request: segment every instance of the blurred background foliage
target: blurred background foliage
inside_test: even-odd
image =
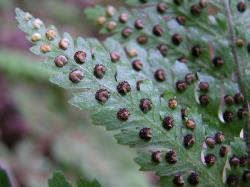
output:
[[[46,24],[55,24],[60,30],[69,32],[74,36],[89,36],[104,39],[103,36],[99,35],[93,24],[87,21],[83,13],[84,8],[98,4],[112,4],[119,6],[123,2],[115,0],[21,0],[0,0],[0,163],[8,166],[9,170],[12,174],[15,187],[46,187],[48,179],[55,170],[62,170],[67,176],[70,179],[81,177],[91,180],[95,178],[100,182],[103,187],[144,187],[155,186],[154,181],[158,179],[151,173],[142,173],[138,171],[139,167],[133,162],[134,152],[126,147],[118,145],[110,133],[100,127],[92,126],[86,111],[80,111],[70,106],[67,102],[71,95],[63,90],[54,86],[48,82],[48,77],[51,72],[43,68],[40,63],[41,59],[31,54],[28,49],[30,45],[25,39],[24,35],[17,29],[17,25],[14,17],[14,8],[19,7],[43,19]]]

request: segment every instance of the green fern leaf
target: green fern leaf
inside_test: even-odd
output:
[[[160,91],[164,93],[167,89],[175,90],[175,84],[173,87],[173,82],[180,80],[184,80],[186,75],[191,72],[198,73],[198,82],[183,94],[175,93],[175,95],[179,95],[178,100],[185,105],[190,107],[198,105],[200,111],[203,115],[203,120],[213,127],[219,130],[227,132],[230,140],[235,136],[239,135],[244,126],[244,121],[235,117],[229,126],[222,117],[226,111],[231,111],[235,116],[242,106],[228,106],[223,100],[228,95],[232,96],[239,92],[238,84],[231,81],[231,78],[234,73],[235,67],[232,51],[228,46],[230,42],[229,39],[224,37],[224,32],[227,31],[226,17],[223,13],[218,13],[214,15],[208,14],[207,9],[204,9],[198,19],[194,17],[190,11],[190,3],[196,4],[199,1],[185,1],[182,6],[176,6],[173,1],[166,1],[167,9],[163,14],[159,14],[158,7],[158,2],[144,4],[148,7],[141,9],[134,9],[128,10],[121,8],[117,10],[113,10],[113,16],[105,16],[105,9],[108,13],[109,8],[103,8],[102,14],[98,15],[99,17],[92,16],[92,12],[97,12],[97,8],[88,8],[85,13],[93,20],[97,20],[100,16],[105,17],[106,21],[103,25],[101,32],[105,33],[107,32],[112,33],[114,38],[122,42],[125,48],[140,46],[147,49],[156,49],[159,44],[167,45],[165,51],[159,51],[164,52],[163,56],[167,56],[169,63],[164,62],[158,66],[166,71],[167,79],[164,83],[155,83]],[[176,72],[176,61],[178,57],[185,57],[188,68],[184,67],[184,71]],[[163,31],[170,31],[165,33],[160,37],[155,37],[151,30],[157,23],[161,23]],[[199,58],[193,56],[190,51],[197,43],[202,47],[203,53]],[[146,76],[151,78],[152,81],[155,81],[153,76],[154,72],[149,73],[148,69],[158,68],[155,61],[151,59],[147,62],[154,64],[149,66],[145,71]],[[176,32],[181,36],[183,41],[180,45],[176,46],[172,43],[173,37]],[[225,62],[222,69],[214,67],[213,62],[218,56]],[[199,90],[199,82],[207,82],[210,87],[208,93]],[[185,27],[178,25],[176,20],[171,19],[180,16],[184,16],[186,21]],[[136,30],[135,22],[140,18],[145,24],[144,29]],[[117,28],[112,32],[108,31],[107,27],[111,21],[117,23]],[[212,6],[216,6],[224,12],[224,9],[219,1],[208,1]],[[128,28],[132,28],[132,34],[125,38],[122,33]],[[201,103],[202,96],[208,97],[209,102],[208,107],[205,101],[205,106]],[[147,43],[141,44],[139,39],[142,35],[147,38]],[[123,14],[127,14],[127,22],[122,22],[120,20]],[[145,57],[141,60],[146,64],[145,53],[139,52]],[[135,4],[140,3],[140,1],[131,1],[130,4]],[[157,63],[159,60],[159,54],[154,54],[158,58]],[[219,90],[214,93],[213,90]],[[241,52],[246,55],[245,51]]]
[[[208,186],[224,186],[231,177],[231,172],[235,173],[234,169],[226,166],[230,157],[221,158],[222,136],[218,136],[218,130],[222,129],[227,132],[225,144],[232,147],[244,145],[241,139],[234,140],[228,128],[210,124],[206,125],[199,113],[200,109],[196,110],[189,98],[194,92],[196,87],[192,84],[181,97],[178,91],[172,88],[172,82],[167,82],[162,86],[158,81],[163,79],[159,74],[157,84],[152,76],[152,72],[162,67],[169,69],[170,81],[177,80],[189,71],[187,67],[179,62],[172,64],[166,59],[160,56],[159,52],[147,51],[134,43],[129,43],[124,47],[114,39],[109,38],[102,44],[95,39],[87,39],[79,38],[74,41],[68,33],[60,35],[54,26],[45,27],[43,23],[17,8],[16,12],[19,28],[26,33],[28,38],[35,45],[30,49],[33,53],[46,57],[45,66],[54,72],[50,80],[61,87],[74,90],[74,96],[70,103],[79,108],[90,111],[93,123],[97,125],[103,125],[109,130],[121,130],[115,136],[119,144],[128,145],[137,149],[139,154],[136,160],[141,166],[141,170],[151,170],[156,172],[164,182],[163,186],[171,186],[178,182],[188,185]],[[143,58],[146,68],[138,74],[134,71],[130,62],[136,58]],[[206,137],[217,134],[217,145],[212,149],[205,145]],[[189,115],[182,116],[180,111],[184,107],[188,107]],[[238,150],[232,148],[227,155],[239,155]],[[243,166],[237,169],[237,177],[247,166]],[[198,78],[207,80],[211,78],[202,74]],[[214,107],[210,107],[211,113],[215,113]],[[238,134],[240,128],[233,126]],[[240,156],[245,155],[243,150]],[[212,122],[213,118],[208,117]],[[225,85],[225,89],[230,88]]]
[[[49,179],[48,184],[49,182],[49,187],[72,187],[72,185],[61,172],[55,172],[52,177],[53,178]],[[77,187],[101,187],[99,183],[95,180],[91,182],[86,180],[80,179],[78,180],[77,181]]]

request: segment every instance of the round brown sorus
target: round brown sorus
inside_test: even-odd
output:
[[[185,183],[183,176],[184,175],[178,174],[176,174],[173,179],[173,183],[177,186],[183,186]]]
[[[240,166],[243,167],[247,166],[250,162],[250,157],[247,156],[249,155],[244,155],[239,158],[240,160]]]
[[[155,25],[153,28],[153,33],[154,35],[159,37],[162,36],[162,35],[164,31],[161,25],[157,24],[159,25]]]
[[[240,159],[236,156],[235,155],[233,156],[229,159],[230,166],[237,167],[239,167],[240,161]]]
[[[199,101],[202,106],[207,106],[208,105],[210,101],[210,97],[206,95],[200,95],[199,97]]]
[[[46,35],[46,37],[49,41],[54,40],[57,35],[57,32],[55,30],[51,29],[47,31],[45,35]]]
[[[97,64],[94,69],[94,74],[96,78],[101,79],[103,78],[106,72],[106,67],[102,64]]]
[[[87,55],[86,52],[82,51],[77,51],[74,55],[74,59],[77,64],[84,64],[86,60]]]
[[[250,181],[250,170],[248,169],[246,170],[245,170],[242,177],[243,181],[248,182]]]
[[[119,17],[119,21],[122,23],[126,23],[128,21],[129,15],[128,13],[122,13]]]
[[[145,113],[149,112],[152,108],[153,104],[151,100],[147,98],[144,98],[140,100],[140,105],[139,106],[142,112]]]
[[[189,175],[188,180],[189,184],[194,185],[198,185],[200,181],[200,178],[198,174],[199,173],[193,172]]]
[[[210,166],[214,165],[217,159],[215,155],[213,154],[207,154],[205,157],[205,164],[206,162],[207,166]]]
[[[230,165],[233,165],[231,166],[238,167],[241,163],[243,167],[245,165],[247,160],[246,161],[247,157],[248,156],[244,156],[240,157],[240,158],[236,156],[232,156],[230,159]]]
[[[200,15],[202,11],[201,7],[197,4],[193,5],[192,5],[190,10],[193,16],[199,16]]]
[[[115,21],[110,21],[109,23],[108,21],[107,28],[109,31],[113,31],[115,28],[116,30],[117,24]]]
[[[242,13],[246,10],[247,7],[246,4],[242,1],[238,3],[237,6],[238,11]]]
[[[221,132],[217,132],[215,135],[215,140],[217,144],[222,144],[220,143],[224,142],[225,137],[223,133]]]
[[[162,55],[163,56],[165,57],[167,55],[168,49],[167,45],[165,44],[159,44],[157,47],[157,48]]]
[[[160,163],[161,161],[161,152],[159,151],[156,151],[152,152],[151,158],[154,163]]]
[[[115,51],[113,51],[110,53],[110,57],[112,62],[116,62],[120,60],[120,56],[119,52]]]
[[[203,50],[199,44],[195,45],[194,45],[191,50],[192,55],[195,57],[200,57],[202,55],[203,51]]]
[[[217,56],[213,58],[213,62],[212,60],[214,66],[216,67],[220,67],[224,64],[224,60],[220,57]]]
[[[221,146],[220,151],[219,149],[219,153],[221,157],[224,157],[228,154],[229,150],[228,146],[223,146],[225,145]]]
[[[112,17],[113,16],[115,12],[115,8],[112,6],[108,6],[106,9],[106,14],[108,17]]]
[[[182,4],[183,2],[183,0],[173,0],[174,4],[178,6]]]
[[[42,21],[38,18],[34,20],[33,24],[32,24],[34,29],[39,29],[44,25]]]
[[[244,102],[244,98],[243,94],[239,92],[240,93],[236,93],[234,96],[234,100],[236,104],[242,104]]]
[[[226,123],[229,123],[233,121],[234,117],[234,113],[232,111],[226,110],[223,114],[223,118]]]
[[[64,38],[60,40],[58,44],[59,48],[63,50],[67,50],[70,44],[69,40],[66,38]]]
[[[187,88],[187,83],[185,82],[186,81],[180,80],[176,82],[176,87],[177,91],[182,92],[186,90]]]
[[[173,117],[167,116],[163,119],[162,126],[167,130],[169,130],[173,128],[174,126],[174,121]]]
[[[60,55],[56,57],[54,61],[55,65],[58,67],[62,67],[68,63],[68,57],[64,56],[65,55]]]
[[[192,134],[188,134],[184,136],[183,142],[185,147],[187,148],[191,148],[195,143],[195,138]]]
[[[140,30],[144,28],[144,21],[143,20],[139,18],[140,19],[135,20],[134,27],[135,25],[135,28]]]
[[[235,174],[231,174],[227,177],[226,181],[227,185],[231,187],[235,187],[238,186],[240,181],[238,176],[234,175]]]
[[[206,145],[211,148],[214,148],[216,144],[215,138],[210,136],[211,137],[207,137],[205,141]]]
[[[148,43],[148,36],[144,35],[141,35],[137,37],[137,43],[138,43],[142,45],[143,45]]]
[[[105,16],[101,16],[97,18],[96,23],[101,26],[103,26],[105,24],[106,20],[107,20]]]
[[[206,8],[208,4],[208,1],[206,0],[200,0],[199,2],[199,6],[202,8]]]
[[[236,46],[240,48],[242,48],[244,45],[244,40],[240,38],[238,38],[235,43],[236,43]]]
[[[168,8],[167,4],[163,2],[161,2],[157,4],[157,10],[160,14],[164,14]]]
[[[176,98],[172,98],[170,99],[169,99],[168,103],[168,107],[172,109],[175,109],[177,107],[178,103]]]
[[[139,92],[140,91],[140,87],[142,82],[144,81],[142,80],[138,80],[136,83],[136,88]]]
[[[172,150],[166,153],[166,161],[170,164],[175,164],[177,161],[177,155],[176,151]]]
[[[110,92],[106,89],[101,89],[97,91],[95,95],[95,99],[102,104],[106,103],[110,97]]]
[[[133,32],[131,28],[129,27],[126,28],[122,30],[122,35],[124,38],[128,38],[132,33]]]
[[[130,85],[127,81],[124,81],[120,82],[117,86],[117,90],[121,95],[125,95],[131,91],[131,89]]]
[[[200,81],[199,86],[200,91],[207,92],[209,89],[209,83],[207,82],[201,82]]]
[[[31,41],[34,42],[40,41],[42,37],[40,33],[34,33],[31,38]]]
[[[178,58],[178,61],[182,63],[187,63],[188,61],[188,59],[184,56],[180,56],[182,57]]]
[[[149,141],[152,139],[153,133],[151,128],[150,128],[144,127],[146,128],[142,128],[139,133],[139,137],[144,140]]]
[[[130,114],[127,108],[123,108],[119,109],[119,111],[117,113],[117,118],[122,121],[127,121],[130,115]]]
[[[84,75],[84,73],[80,70],[77,69],[73,70],[71,73],[70,71],[69,77],[70,81],[72,81],[74,83],[78,83],[83,79]]]
[[[125,49],[126,53],[128,57],[132,58],[136,56],[138,56],[138,52],[136,48],[133,48],[129,50],[126,48]]]
[[[142,64],[141,60],[137,59],[132,62],[132,66],[135,71],[140,71],[143,67],[143,62]]]
[[[193,129],[191,130],[195,129],[196,125],[196,123],[194,119],[189,119],[185,121],[185,126],[189,129]]]
[[[242,119],[248,117],[248,110],[245,108],[239,108],[237,112],[237,115],[239,119]]]
[[[234,99],[233,96],[229,95],[225,95],[227,96],[224,96],[224,100],[225,104],[230,106],[231,105],[234,103]]]
[[[185,75],[185,80],[188,85],[189,85],[195,82],[198,78],[197,79],[197,74],[193,73],[189,73]]]
[[[162,82],[166,80],[166,74],[164,70],[163,69],[159,69],[155,71],[154,76],[157,81]]]
[[[43,53],[47,53],[51,51],[51,46],[47,44],[42,44],[40,47],[40,51]]]
[[[186,18],[183,16],[178,16],[177,15],[176,20],[180,25],[185,25],[186,21]]]
[[[172,37],[172,42],[173,44],[178,46],[179,45],[180,45],[183,40],[182,36],[177,33],[175,33]]]
[[[183,120],[188,117],[188,112],[187,108],[182,108],[181,111],[181,116]]]

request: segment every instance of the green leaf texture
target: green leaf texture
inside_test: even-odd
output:
[[[107,16],[110,6],[106,7],[97,6],[93,8],[89,8],[85,10],[86,16],[93,21],[97,21],[100,17],[104,17],[106,21],[101,26],[101,33],[111,33],[113,38],[122,43],[125,48],[136,48],[140,53],[140,60],[145,63],[142,70],[145,76],[154,82],[161,93],[168,92],[169,89],[177,95],[181,103],[190,107],[198,107],[204,121],[212,127],[222,131],[226,131],[229,139],[232,139],[240,133],[244,126],[245,121],[237,117],[237,112],[242,108],[242,104],[234,105],[227,105],[223,99],[228,95],[233,96],[240,91],[235,81],[235,67],[230,46],[230,40],[228,36],[227,29],[226,18],[224,14],[224,9],[221,2],[217,1],[209,1],[209,7],[217,7],[218,11],[211,15],[206,8],[202,9],[200,16],[195,16],[190,13],[190,7],[200,1],[183,1],[182,6],[176,6],[172,0],[168,1],[148,1],[148,3],[141,3],[135,0],[127,2],[132,5],[142,5],[142,8],[131,8],[127,9],[123,8],[113,9],[113,16]],[[188,90],[181,94],[177,92],[174,83],[180,80],[185,80],[188,73],[193,73],[197,75],[197,80]],[[165,60],[153,50],[154,52],[148,54],[146,51],[142,52],[141,47],[151,51],[161,44],[167,46],[167,52],[164,54]],[[160,83],[154,80],[154,72],[159,68],[164,70],[167,76],[166,81]],[[223,117],[224,111],[230,111],[234,113],[234,118],[231,123],[225,123]],[[203,51],[200,57],[194,57],[191,52],[196,43],[200,45]],[[152,30],[156,24],[161,25],[163,32],[162,36],[158,37],[153,34]],[[172,38],[177,32],[183,39],[182,43],[177,46],[173,43]],[[213,58],[220,57],[224,62],[223,67],[218,68],[213,65]],[[168,8],[164,13],[158,13],[157,8],[159,2],[165,2]],[[209,91],[200,91],[199,86],[200,81],[209,83]],[[209,97],[209,104],[205,106],[201,104],[199,98],[204,95]],[[186,20],[185,26],[179,25],[175,18],[182,15]],[[140,18],[144,23],[144,29],[136,29],[135,22]],[[118,26],[110,32],[107,28],[110,22],[115,22]],[[123,30],[129,28],[133,31],[127,38],[122,35]],[[137,40],[142,36],[147,37],[147,43],[142,44]],[[126,22],[121,22],[120,18],[122,14],[127,14],[128,18]],[[248,56],[245,48],[241,48],[241,53],[247,60]],[[186,61],[186,65],[180,65],[180,57],[185,57]],[[240,17],[246,21],[246,13]],[[236,7],[237,3],[231,6]],[[247,41],[247,37],[242,37]],[[146,61],[151,64],[148,66]],[[237,13],[238,18],[240,13]],[[245,29],[240,30],[245,32]]]
[[[53,177],[48,181],[49,187],[72,187],[72,186],[67,180],[63,174],[59,172],[55,172],[57,173],[54,173]]]
[[[49,187],[72,187],[72,185],[61,172],[55,172],[52,177],[53,178],[49,179],[48,184],[49,182]],[[101,187],[99,183],[95,180],[91,182],[83,179],[78,179],[77,182],[77,187]]]
[[[174,186],[173,180],[178,176],[183,175],[185,186],[189,186],[194,183],[192,175],[194,172],[199,175],[197,186],[205,186],[207,187],[216,186],[220,187],[225,185],[227,179],[231,173],[236,173],[239,178],[242,175],[246,166],[237,167],[236,171],[228,165],[228,156],[222,158],[219,153],[221,145],[216,145],[213,149],[206,146],[204,142],[207,136],[212,136],[219,131],[225,131],[226,139],[225,144],[231,145],[236,145],[243,150],[245,150],[241,139],[233,139],[233,134],[238,134],[241,128],[239,124],[237,128],[231,124],[230,128],[235,129],[234,133],[229,128],[220,124],[217,119],[218,113],[217,107],[208,107],[208,119],[203,121],[200,112],[203,108],[196,109],[197,104],[189,100],[195,97],[197,90],[196,84],[191,84],[185,92],[181,94],[175,89],[173,89],[176,80],[183,79],[186,73],[191,72],[185,64],[178,62],[171,62],[167,59],[161,56],[159,52],[154,50],[147,51],[134,42],[127,43],[125,47],[111,37],[102,44],[95,39],[90,38],[73,40],[69,34],[65,32],[61,37],[54,26],[45,27],[43,23],[37,28],[34,28],[34,23],[38,20],[17,8],[16,12],[19,28],[28,34],[27,38],[30,40],[34,33],[40,33],[41,39],[35,42],[31,50],[35,54],[47,57],[44,63],[48,69],[53,70],[54,74],[50,80],[61,87],[74,90],[74,96],[70,103],[79,108],[90,111],[93,124],[105,126],[107,130],[119,130],[115,137],[120,144],[128,145],[136,149],[139,153],[136,162],[140,164],[141,170],[148,171],[155,171],[157,175],[161,176],[161,180],[162,186]],[[159,68],[164,68],[168,76],[168,80],[161,84],[154,80],[152,73]],[[79,82],[75,83],[69,80],[69,76],[70,72],[76,69],[82,73],[83,77]],[[105,65],[106,71],[103,78],[97,78],[93,72],[95,67],[99,64]],[[138,73],[131,67],[131,62],[138,58],[143,60],[143,71]],[[74,56],[76,51],[84,51],[86,54],[86,62],[82,64],[76,63]],[[100,103],[96,98],[101,89],[106,89],[109,93],[108,101]],[[65,55],[68,59],[68,63],[60,68],[56,67],[54,61],[60,55]],[[208,153],[216,155],[217,161],[213,166],[209,166],[204,162],[204,158]],[[128,93],[124,94],[118,92],[117,86],[123,81],[127,81],[130,86]],[[174,121],[174,127],[170,129],[163,128],[163,119],[170,116]],[[184,146],[184,137],[189,134],[195,139],[194,145],[190,147]],[[62,38],[69,40],[69,47],[65,50],[59,49],[58,44]],[[175,151],[177,155],[177,163],[170,162],[166,155],[171,151]],[[129,113],[128,118],[122,121],[118,111],[125,108]],[[114,51],[120,54],[120,59],[115,63],[111,61],[110,54]],[[217,82],[210,75],[198,74],[200,80],[212,81]],[[55,37],[50,41],[46,36],[47,31],[51,29],[57,33]],[[196,129],[187,128],[186,124],[188,119],[194,120],[196,124]],[[156,163],[152,156],[156,151],[160,152],[160,163]],[[183,107],[188,107],[188,115],[183,119],[180,112]],[[45,53],[41,52],[41,48],[45,43],[52,49]],[[237,149],[230,149],[228,155],[236,155],[240,154]],[[143,98],[149,100],[150,106],[146,111]],[[139,90],[137,86],[138,80],[143,80]],[[179,103],[175,106],[171,105],[171,101],[177,101]],[[240,180],[241,187],[248,184]],[[131,55],[131,49],[135,50],[137,54]],[[218,96],[214,96],[218,105]],[[210,117],[210,113],[214,115],[216,113],[214,118]],[[230,89],[226,87],[226,81],[225,80],[225,90]],[[212,84],[218,88],[218,84]],[[150,128],[152,134],[148,134]],[[239,156],[244,156],[244,152]]]

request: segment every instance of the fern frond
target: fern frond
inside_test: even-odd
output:
[[[110,10],[110,6],[106,8],[98,6],[94,8],[90,8],[85,11],[85,14],[94,21],[98,20],[101,17],[106,20],[102,25],[101,33],[112,33],[112,37],[121,42],[125,47],[138,45],[148,50],[157,49],[167,58],[168,63],[164,62],[159,65],[166,73],[167,77],[165,82],[155,83],[162,94],[169,89],[173,90],[181,102],[189,107],[198,106],[203,116],[204,121],[222,131],[227,131],[231,138],[240,133],[244,126],[244,121],[237,117],[237,112],[242,109],[243,105],[231,105],[226,103],[225,98],[228,96],[232,97],[240,91],[236,82],[230,80],[234,75],[236,66],[233,59],[233,55],[229,46],[231,42],[229,37],[225,37],[224,33],[227,32],[226,15],[224,13],[225,9],[219,1],[208,1],[206,6],[214,6],[221,10],[211,15],[205,7],[198,9],[202,12],[197,16],[193,16],[191,5],[198,5],[202,1],[185,1],[178,7],[174,1],[158,1],[143,3],[143,9],[139,8],[126,9],[122,8],[118,9],[112,9],[112,16],[107,16]],[[190,73],[197,74],[198,81],[187,90],[184,94],[177,91],[175,83],[179,80],[184,81]],[[161,25],[163,35],[156,37],[153,32],[155,25]],[[175,67],[181,67],[176,65],[177,61],[187,63],[187,67],[183,65],[185,70],[178,72]],[[198,84],[206,82],[210,86],[209,91],[201,91]],[[106,29],[111,21],[117,24],[117,28],[110,31]],[[234,115],[229,125],[225,116],[229,112]],[[157,54],[158,60],[151,60],[154,65],[149,66],[154,68],[157,67],[160,61]],[[142,29],[136,28],[136,23],[139,19],[144,24]],[[178,16],[183,16],[186,24],[178,24]],[[166,6],[164,12],[159,12],[159,7],[162,3]],[[146,74],[154,82],[154,72]],[[128,27],[131,31],[130,35],[125,37],[124,34]],[[140,1],[128,1],[132,4],[141,4]],[[126,22],[120,19],[126,14]],[[139,43],[142,36],[145,43]],[[195,50],[201,50],[200,54],[196,54]],[[246,55],[245,48],[240,51]],[[93,15],[94,12],[99,12],[99,15]],[[178,46],[175,40],[179,40]],[[103,11],[96,11],[101,8]]]
[[[79,108],[91,111],[91,117],[94,124],[104,126],[109,130],[121,130],[115,136],[118,143],[130,146],[138,150],[139,154],[136,160],[141,166],[142,170],[153,170],[160,176],[165,186],[172,186],[176,184],[196,185],[209,187],[214,186],[223,187],[232,177],[231,172],[242,175],[246,166],[237,167],[236,171],[227,165],[231,155],[244,156],[245,152],[240,152],[232,147],[240,147],[242,151],[245,149],[242,139],[232,139],[233,133],[229,128],[214,124],[211,117],[207,126],[199,112],[201,109],[196,110],[190,97],[194,97],[193,93],[198,90],[193,83],[184,92],[182,82],[177,83],[177,89],[173,89],[173,82],[181,78],[190,71],[185,65],[178,62],[172,63],[155,51],[147,51],[134,43],[126,43],[125,49],[120,43],[113,39],[109,38],[102,44],[98,40],[90,38],[73,40],[67,32],[61,36],[54,26],[45,27],[43,22],[16,8],[16,14],[20,29],[26,33],[28,39],[35,45],[30,49],[35,54],[46,57],[45,66],[54,72],[50,80],[61,87],[73,90],[74,96],[70,103]],[[137,73],[141,66],[138,62],[135,69],[133,62],[138,59],[143,61],[143,70]],[[198,75],[200,80],[215,81],[211,76]],[[160,69],[168,70],[169,80],[165,81],[164,73]],[[207,139],[210,135],[215,142],[213,146]],[[231,126],[238,134],[240,127]],[[215,109],[212,106],[209,112],[214,113]],[[225,155],[221,153],[221,148],[225,148]],[[224,142],[224,136],[220,129],[227,135]],[[232,89],[227,86],[225,80],[225,89]],[[245,182],[241,181],[242,186],[247,185]],[[166,83],[161,85],[161,81]],[[228,149],[231,145],[232,149]]]

